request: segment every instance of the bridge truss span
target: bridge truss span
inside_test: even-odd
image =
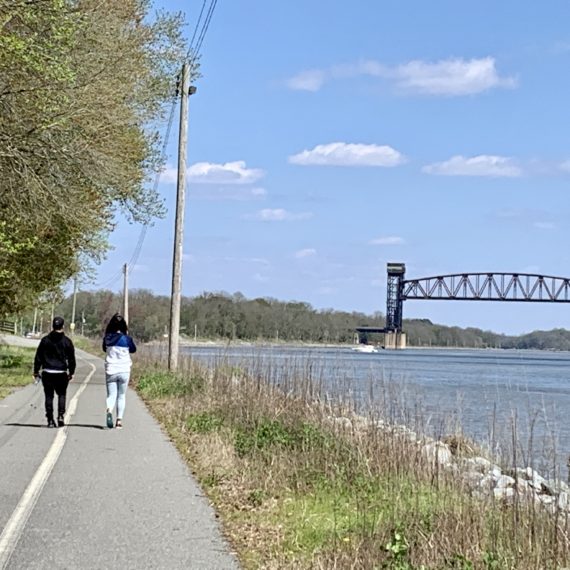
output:
[[[517,273],[469,273],[427,277],[409,280],[401,280],[400,300],[419,300],[423,299],[440,300],[506,301],[529,302],[549,302],[570,303],[570,278],[566,278],[533,274]]]

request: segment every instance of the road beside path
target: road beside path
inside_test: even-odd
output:
[[[7,344],[11,346],[21,347],[26,348],[35,348],[39,343],[39,339],[30,339],[23,337],[10,335],[0,334],[0,344]]]
[[[102,359],[77,350],[79,358],[76,375],[68,390],[68,413],[75,394],[82,391],[76,402],[76,410],[65,430],[45,428],[42,385],[30,385],[0,401],[0,549],[0,568],[15,569],[213,569],[235,569],[239,567],[219,529],[214,512],[177,452],[134,391],[129,389],[123,430],[105,429],[105,388]],[[53,458],[59,445],[61,452],[39,491],[37,486]],[[90,382],[84,382],[92,371]]]

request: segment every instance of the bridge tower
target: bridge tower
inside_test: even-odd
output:
[[[403,308],[403,302],[401,296],[405,274],[405,264],[401,263],[387,263],[387,297],[386,320],[386,330],[392,332],[401,332],[402,328]]]
[[[386,348],[405,348],[406,344],[406,336],[402,331],[403,309],[403,301],[402,296],[403,284],[405,277],[405,263],[387,263],[387,301],[386,314],[385,337],[385,344]]]

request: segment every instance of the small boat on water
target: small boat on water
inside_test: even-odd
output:
[[[379,351],[378,350],[375,346],[366,344],[361,344],[357,346],[352,348],[353,351],[363,353],[376,353]]]

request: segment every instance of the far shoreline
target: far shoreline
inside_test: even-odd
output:
[[[244,348],[248,347],[257,348],[289,348],[294,349],[313,348],[336,349],[352,349],[362,345],[355,344],[333,343],[299,342],[252,341],[234,340],[194,340],[182,338],[179,343],[179,348],[220,348],[237,347]],[[408,346],[404,349],[397,350],[391,349],[386,349],[377,345],[371,345],[376,347],[380,351],[373,354],[380,354],[385,351],[390,353],[403,352],[414,350],[431,351],[476,351],[487,352],[491,351],[496,352],[533,352],[556,353],[568,353],[569,351],[556,349],[522,348],[484,347],[462,347],[440,346]],[[154,346],[167,346],[167,339],[156,340],[150,341],[145,345]]]

